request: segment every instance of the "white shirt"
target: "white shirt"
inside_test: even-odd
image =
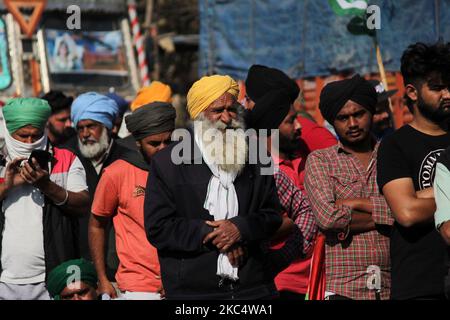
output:
[[[44,250],[43,227],[43,216],[44,196],[38,189],[26,184],[10,190],[4,200],[2,209],[5,213],[5,224],[3,232],[1,261],[3,269],[0,278],[1,282],[16,284],[28,284],[41,282],[45,281],[45,265]],[[53,182],[69,191],[76,192],[87,190],[86,175],[80,160],[77,157],[73,162],[68,173],[57,174],[53,174],[49,177]],[[24,208],[24,202],[20,199],[27,196],[31,194],[33,201],[30,206],[30,201]]]

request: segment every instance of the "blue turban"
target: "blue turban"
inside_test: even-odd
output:
[[[110,93],[106,94],[106,96],[112,99],[117,103],[119,110],[119,115],[122,117],[125,112],[126,112],[128,108],[130,103],[120,96],[115,93]]]
[[[119,108],[116,102],[112,99],[95,92],[90,92],[79,95],[73,102],[71,108],[71,119],[75,127],[80,120],[93,120],[102,123],[106,128],[111,129],[115,120],[119,113]]]

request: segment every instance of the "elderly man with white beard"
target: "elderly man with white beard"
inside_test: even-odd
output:
[[[267,257],[261,249],[262,242],[268,240],[281,225],[281,209],[272,175],[261,175],[262,167],[259,163],[249,164],[247,160],[248,146],[243,130],[242,106],[237,103],[238,84],[228,76],[215,75],[202,78],[193,85],[187,96],[187,108],[194,125],[191,135],[180,142],[169,146],[153,157],[147,184],[144,209],[144,221],[147,238],[158,250],[163,285],[167,299],[269,299],[277,296],[272,276],[267,268]]]
[[[99,175],[113,143],[110,132],[116,117],[117,117],[119,110],[116,102],[110,98],[94,92],[88,92],[77,97],[72,106],[71,115],[71,119],[78,133],[78,147],[81,153],[85,158],[89,159],[95,170]]]
[[[76,136],[69,140],[66,146],[74,151],[80,159],[86,171],[86,177],[90,195],[92,200],[103,169],[119,158],[119,156],[128,150],[123,147],[118,145],[111,135],[111,130],[119,111],[119,107],[113,99],[95,92],[88,92],[78,96],[72,103],[71,112],[71,120],[77,132]],[[114,238],[114,234],[109,232],[111,225],[106,233],[110,233],[110,238],[107,249],[107,272],[111,280],[114,281],[114,275],[117,267],[118,259],[115,253]],[[80,245],[81,257],[91,261],[88,243],[88,216],[80,219]]]

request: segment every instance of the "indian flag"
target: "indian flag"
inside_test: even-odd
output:
[[[334,12],[338,15],[364,15],[368,6],[368,4],[366,0],[328,0],[328,1]]]

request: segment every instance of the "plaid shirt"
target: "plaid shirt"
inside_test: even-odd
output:
[[[281,206],[288,217],[292,219],[299,229],[291,233],[282,246],[276,249],[265,248],[272,266],[274,274],[277,274],[287,267],[298,258],[303,258],[311,253],[318,230],[318,228],[308,200],[305,193],[299,189],[287,174],[281,170],[274,172],[274,177],[277,189],[277,192]]]
[[[376,180],[376,160],[379,143],[377,143],[371,156],[371,160],[367,169],[363,167],[362,163],[353,155],[345,151],[340,144],[326,149],[318,150],[310,154],[306,164],[305,185],[311,204],[312,210],[320,229],[324,230],[327,238],[326,243],[326,290],[341,295],[354,299],[376,299],[375,290],[368,288],[369,276],[368,267],[374,265],[379,267],[381,276],[381,299],[388,299],[390,294],[390,275],[389,238],[376,230],[355,235],[349,235],[345,240],[339,241],[337,235],[347,228],[351,221],[351,209],[346,206],[335,206],[336,199],[362,198],[369,198],[372,205],[372,217],[376,224],[392,226],[393,218],[384,197],[380,195]]]
[[[302,248],[301,252],[303,256],[309,253],[314,244],[315,239],[318,229],[314,216],[311,210],[310,204],[306,196],[282,170],[278,170],[274,175],[278,195],[281,205],[285,211],[298,227],[303,238]],[[298,246],[297,248],[293,248],[298,252]]]

